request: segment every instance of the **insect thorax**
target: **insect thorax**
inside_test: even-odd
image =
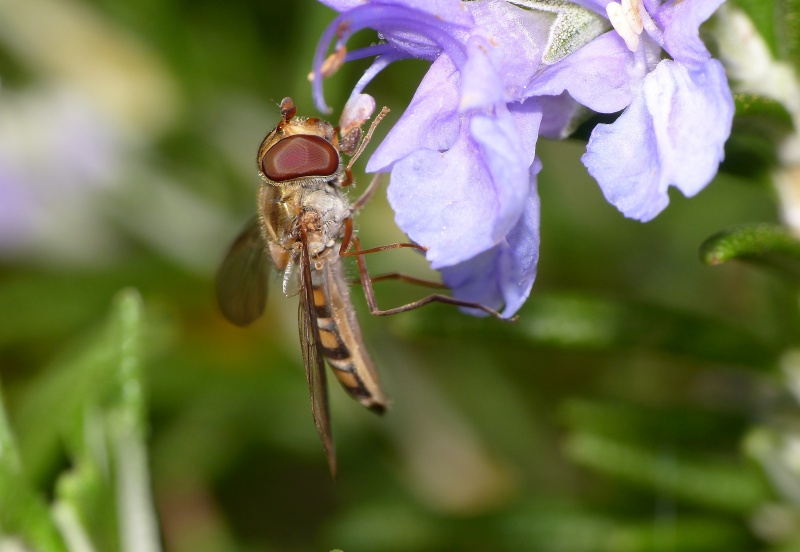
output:
[[[296,181],[279,185],[262,185],[259,195],[262,226],[267,242],[276,245],[285,250],[295,252],[301,245],[301,236],[306,235],[309,256],[313,258],[335,244],[342,236],[344,222],[351,214],[350,205],[346,198],[335,185],[316,179],[303,181]]]

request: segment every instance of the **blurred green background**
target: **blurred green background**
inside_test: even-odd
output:
[[[366,339],[394,404],[382,419],[366,411],[331,383],[332,413],[341,479],[331,482],[312,420],[297,338],[296,299],[285,299],[275,279],[265,316],[250,329],[235,328],[222,319],[213,301],[213,274],[231,240],[254,212],[256,147],[278,120],[278,102],[291,95],[301,114],[316,116],[307,79],[316,40],[334,13],[313,1],[4,0],[0,9],[0,371],[9,425],[0,427],[0,536],[23,535],[32,549],[62,550],[52,527],[65,525],[53,504],[73,504],[96,550],[126,549],[120,532],[120,486],[110,474],[125,473],[124,456],[114,451],[116,411],[131,414],[132,426],[146,444],[160,542],[167,551],[522,551],[665,551],[800,550],[798,419],[791,388],[796,381],[798,321],[794,241],[769,225],[754,229],[786,240],[778,262],[708,265],[700,261],[700,244],[724,228],[777,220],[776,198],[758,170],[744,177],[729,169],[691,201],[673,193],[670,208],[646,226],[626,219],[608,204],[579,161],[584,142],[541,142],[542,245],[537,282],[517,324],[471,318],[443,304],[389,318],[370,317],[358,286],[352,290]],[[393,110],[378,130],[375,144],[404,110],[428,64],[409,60],[387,69],[367,91]],[[403,240],[381,191],[356,220],[365,247]],[[414,252],[396,251],[369,257],[372,273],[400,271],[432,277]],[[325,84],[328,102],[338,112],[364,64],[352,63]],[[424,289],[389,282],[377,284],[379,305],[394,306],[424,295]]]

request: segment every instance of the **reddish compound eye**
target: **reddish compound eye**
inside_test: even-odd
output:
[[[279,182],[307,176],[326,176],[334,174],[339,169],[339,155],[333,145],[321,137],[314,135],[304,135],[300,134],[287,137],[279,141],[266,152],[261,161],[261,168],[266,177],[275,182]]]

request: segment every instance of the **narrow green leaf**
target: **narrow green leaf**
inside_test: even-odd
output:
[[[615,517],[613,510],[589,511],[578,505],[549,501],[545,503],[519,507],[499,520],[499,542],[505,545],[498,548],[513,550],[540,550],[544,552],[661,552],[668,550],[675,552],[728,552],[732,550],[747,550],[752,548],[752,539],[746,530],[738,523],[710,516],[680,514],[673,516],[654,516],[652,510],[645,510],[630,520],[630,513]]]
[[[800,69],[800,0],[731,0],[732,4],[743,10],[753,22],[760,35],[765,41],[776,59],[789,62],[796,68]]]
[[[725,146],[726,154],[721,169],[741,177],[754,178],[778,164],[778,158],[776,145],[795,129],[790,112],[779,102],[762,95],[738,93],[734,97],[736,111],[731,135]]]
[[[775,1],[761,0],[731,0],[731,3],[745,12],[752,21],[761,36],[767,44],[775,57],[778,57],[779,52],[776,35],[777,34],[776,25],[777,21],[776,4],[782,0]]]
[[[21,539],[38,552],[66,552],[66,548],[50,516],[49,510],[43,498],[32,487],[27,480],[23,470],[13,434],[7,420],[1,392],[0,393],[0,543],[4,537],[16,537]]]
[[[635,485],[661,495],[665,494],[688,503],[728,512],[747,514],[772,496],[768,487],[757,471],[748,465],[738,463],[691,460],[657,449],[653,450],[616,441],[586,432],[576,432],[569,437],[566,443],[566,453],[573,461],[613,478]]]
[[[63,437],[76,448],[81,441],[81,430],[87,405],[97,405],[100,397],[107,397],[116,380],[109,377],[108,367],[113,363],[114,352],[106,337],[107,331],[95,333],[67,357],[51,365],[32,381],[16,409],[15,424],[19,438],[21,455],[30,476],[34,482],[42,482],[57,460]]]
[[[606,437],[641,443],[655,443],[668,442],[681,446],[711,447],[722,441],[722,446],[729,446],[730,435],[741,434],[748,426],[749,421],[741,418],[683,406],[672,408],[659,408],[616,402],[605,402],[582,399],[570,399],[561,404],[560,417],[569,428],[588,432]]]
[[[752,130],[756,130],[768,135],[777,137],[786,135],[794,130],[794,125],[792,117],[788,110],[779,102],[772,98],[756,94],[734,93],[735,117],[741,122],[746,122]]]
[[[143,333],[144,312],[140,295],[132,289],[119,294],[115,303],[115,332],[118,338],[118,361],[116,365],[117,399],[108,412],[108,426],[116,477],[115,484],[119,524],[120,549],[124,552],[159,552],[161,548],[148,467],[146,437],[146,409],[142,367],[143,359]]]
[[[119,294],[115,301],[112,325],[117,356],[113,373],[116,379],[116,396],[113,401],[114,407],[119,407],[128,419],[127,421],[133,429],[144,435],[145,427],[146,410],[142,379],[144,310],[140,295],[134,290],[126,290]]]
[[[655,518],[650,521],[637,524],[627,524],[617,529],[607,541],[608,545],[605,550],[609,552],[661,552],[665,550],[671,550],[675,552],[710,552],[715,551],[724,552],[750,549],[753,545],[752,539],[741,525],[714,519],[698,518],[680,518],[673,520],[659,520]]]
[[[132,291],[123,293],[116,303],[104,327],[92,333],[63,357],[44,370],[31,384],[16,410],[15,422],[21,454],[27,470],[34,481],[38,481],[50,470],[63,436],[78,451],[84,438],[85,414],[93,408],[107,409],[124,401],[132,401],[131,413],[142,425],[141,386],[136,380],[139,369],[131,354],[139,349],[140,328],[130,328],[129,317],[141,317],[141,305],[135,308],[130,306],[138,294]]]
[[[53,513],[65,538],[74,546],[92,546],[99,550],[115,550],[149,552],[159,549],[146,457],[146,412],[142,378],[144,314],[141,298],[136,290],[125,290],[117,296],[105,326],[94,333],[65,358],[49,367],[31,386],[21,402],[16,420],[20,439],[21,461],[37,481],[50,470],[63,443],[72,467],[57,479]]]
[[[517,343],[523,345],[541,345],[574,350],[607,351],[636,348],[670,353],[695,359],[751,368],[769,368],[775,365],[778,354],[749,331],[725,322],[650,304],[615,301],[589,296],[561,294],[555,295],[538,295],[522,309],[517,322],[502,322],[466,316],[447,309],[424,309],[397,319],[397,327],[408,335],[421,338],[448,337],[489,341],[493,343]]]
[[[53,511],[58,520],[63,535],[72,548],[82,549],[90,545],[95,550],[119,550],[115,512],[115,494],[111,483],[105,424],[102,411],[94,405],[87,405],[80,428],[76,428],[67,440],[67,453],[70,458],[71,468],[60,475],[56,483]]]
[[[145,411],[142,372],[144,311],[140,296],[135,290],[125,290],[116,296],[106,330],[98,341],[107,354],[98,367],[102,371],[105,385],[94,389],[95,393],[84,396],[81,413],[72,431],[68,449],[74,468],[59,479],[56,495],[63,512],[73,513],[65,518],[70,524],[64,532],[74,538],[91,540],[98,550],[113,550],[149,552],[159,549],[147,468],[145,438]]]
[[[708,265],[718,265],[733,259],[744,261],[772,268],[796,280],[800,279],[800,241],[793,237],[786,227],[768,224],[753,224],[723,231],[708,238],[702,245],[700,249],[701,260]]]
[[[143,320],[143,307],[138,293],[132,290],[125,290],[116,297],[104,329],[100,331],[77,359],[74,368],[92,382],[77,399],[55,436],[66,439],[66,452],[70,459],[71,468],[57,479],[53,511],[65,539],[72,548],[94,550],[120,550],[120,528],[117,505],[119,493],[114,484],[115,466],[109,444],[115,437],[111,418],[117,419],[122,411],[129,412],[129,419],[139,424],[142,417],[142,407],[136,400],[140,395],[139,366],[141,325]],[[134,407],[126,408],[132,396]]]

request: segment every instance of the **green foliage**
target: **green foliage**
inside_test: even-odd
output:
[[[644,349],[663,352],[709,362],[719,362],[751,368],[768,369],[775,365],[778,351],[773,350],[756,335],[747,329],[723,322],[657,305],[610,300],[597,297],[565,294],[547,296],[541,295],[524,307],[518,322],[494,323],[489,327],[485,320],[454,316],[450,313],[435,316],[428,313],[418,312],[405,318],[398,326],[411,337],[460,338],[466,336],[475,340],[514,342],[518,345],[537,345],[555,347],[569,350],[602,351]]]
[[[639,486],[690,504],[724,512],[746,514],[770,497],[769,490],[757,472],[742,465],[728,462],[715,462],[680,458],[676,456],[652,451],[646,448],[619,442],[589,433],[576,432],[571,435],[565,444],[567,455],[574,461],[624,482]]]
[[[149,486],[144,445],[146,412],[142,376],[144,312],[140,296],[131,289],[118,295],[107,323],[64,359],[52,365],[32,383],[24,399],[16,429],[21,438],[17,448],[11,429],[0,412],[3,449],[0,467],[5,484],[0,485],[0,526],[5,535],[20,538],[39,552],[90,550],[152,551],[160,549],[155,538],[154,514],[149,503]],[[53,468],[54,452],[63,447],[71,466],[57,475],[53,492],[54,502],[48,507],[41,483],[41,469]]]
[[[694,515],[676,519],[668,513],[658,514],[655,522],[622,522],[614,517],[597,513],[586,512],[556,504],[531,509],[509,523],[506,530],[515,535],[519,542],[518,546],[509,550],[526,550],[524,543],[537,543],[538,549],[547,552],[654,552],[667,549],[685,552],[703,552],[745,549],[752,544],[742,529],[724,519]]]
[[[765,40],[776,58],[788,61],[796,67],[800,69],[800,3],[796,0],[776,0],[772,1],[754,0],[732,0],[733,4],[745,11],[754,23],[760,34]]]
[[[772,99],[752,94],[736,93],[734,97],[736,111],[731,136],[725,146],[726,154],[722,169],[736,175],[752,178],[762,177],[763,173],[775,167],[778,162],[776,146],[794,130],[791,115],[782,104]]]
[[[0,540],[12,535],[22,536],[36,550],[60,552],[66,549],[49,514],[45,501],[29,486],[22,468],[21,461],[14,437],[5,415],[4,405],[0,403]]]
[[[736,260],[772,268],[794,281],[800,280],[800,242],[792,236],[787,228],[768,224],[754,224],[723,231],[707,239],[702,245],[700,251],[701,258],[707,265],[718,265],[731,260]]]
[[[763,96],[737,94],[734,130],[726,151],[725,174],[692,200],[673,193],[670,208],[647,226],[624,219],[608,205],[579,163],[586,143],[537,143],[545,168],[539,178],[543,239],[536,287],[515,323],[467,316],[440,304],[387,319],[368,315],[358,286],[352,291],[365,336],[393,405],[382,419],[364,411],[331,380],[332,416],[341,474],[331,483],[313,425],[297,340],[296,305],[274,280],[265,317],[244,331],[226,324],[213,305],[213,272],[238,227],[254,213],[256,146],[276,120],[279,99],[291,94],[302,115],[315,116],[306,79],[316,39],[334,13],[315,1],[214,3],[208,2],[91,0],[58,4],[103,38],[78,65],[97,77],[106,62],[131,78],[100,84],[110,104],[158,76],[123,58],[101,54],[133,50],[158,67],[174,89],[172,118],[159,132],[125,127],[125,150],[98,202],[66,221],[48,221],[66,233],[84,217],[101,214],[91,233],[109,240],[96,251],[80,242],[84,258],[8,255],[0,267],[0,547],[23,541],[32,552],[153,552],[200,552],[341,550],[345,552],[541,551],[546,552],[729,552],[733,550],[800,551],[800,507],[793,445],[798,425],[794,358],[800,327],[797,303],[800,243],[777,219],[776,195],[768,187],[770,175],[782,168],[777,146],[796,131],[788,107]],[[0,68],[4,94],[20,93],[30,108],[51,85],[79,91],[90,82],[69,80],[55,50],[39,52],[19,44],[13,19],[0,18]],[[778,59],[798,65],[800,0],[730,0],[749,14]],[[408,61],[381,74],[367,90],[393,110],[377,131],[373,148],[411,98],[427,63]],[[355,221],[366,246],[403,241],[381,190]],[[432,276],[417,253],[398,251],[369,256],[370,271]],[[365,62],[351,64],[325,84],[329,104],[341,107]],[[402,283],[376,282],[379,305],[389,308],[418,298],[427,292]],[[59,11],[43,0],[31,0],[39,17]],[[371,44],[377,37],[364,31],[354,43]],[[362,188],[364,157],[353,167]],[[64,56],[74,41],[62,42]]]
[[[778,19],[777,12],[780,1],[776,2],[766,2],[759,0],[732,0],[733,4],[744,11],[753,22],[761,35],[770,48],[774,55],[778,55],[777,31]]]

